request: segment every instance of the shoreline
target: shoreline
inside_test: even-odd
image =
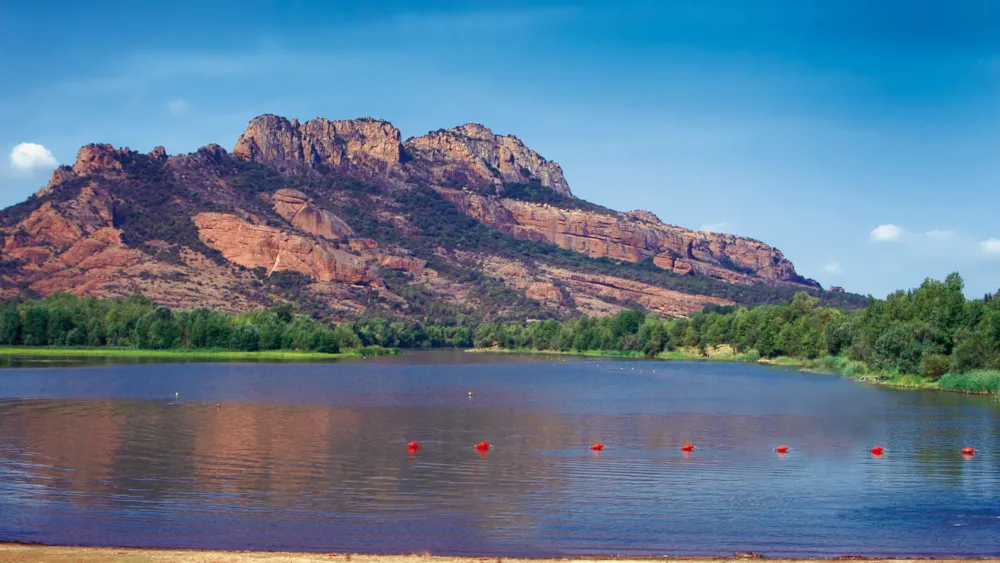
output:
[[[334,353],[310,351],[281,350],[248,351],[226,350],[174,349],[152,350],[130,348],[92,347],[0,347],[0,357],[43,358],[118,358],[141,359],[197,359],[225,361],[252,360],[297,361],[312,361],[319,362],[350,358],[356,358],[372,356],[398,355],[402,352],[397,349],[371,347]]]
[[[191,562],[220,563],[312,563],[333,561],[359,563],[481,563],[486,560],[495,563],[558,563],[615,561],[621,563],[646,563],[650,561],[696,563],[751,559],[757,558],[748,554],[725,557],[619,556],[612,555],[552,557],[546,558],[451,556],[437,556],[429,553],[415,554],[382,555],[322,552],[288,552],[180,549],[155,549],[100,547],[55,546],[9,542],[0,544],[0,563],[96,563],[100,562],[121,563],[182,563]],[[826,558],[766,558],[770,561],[788,563],[814,561],[853,560],[893,563],[915,563],[920,561],[949,562],[1000,562],[1000,558],[945,557],[941,558],[907,557],[889,558],[854,556],[841,556]]]
[[[939,381],[916,375],[902,375],[878,372],[868,372],[858,375],[849,375],[844,373],[844,369],[836,364],[827,365],[821,362],[822,359],[812,360],[781,356],[774,358],[756,358],[735,353],[730,348],[726,347],[718,351],[704,355],[680,348],[670,352],[664,352],[652,357],[634,351],[610,351],[588,350],[584,352],[524,349],[476,348],[464,350],[471,353],[516,354],[566,356],[617,359],[629,359],[659,361],[681,361],[753,364],[781,367],[797,368],[803,373],[835,375],[859,383],[863,383],[895,389],[924,391],[931,390],[973,395],[997,396],[1000,392],[971,391],[940,386]]]

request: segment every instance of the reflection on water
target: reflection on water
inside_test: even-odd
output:
[[[0,372],[0,540],[148,546],[541,555],[601,553],[713,555],[752,550],[771,555],[1000,555],[1000,406],[990,398],[870,388],[829,376],[806,375],[759,366],[525,358],[454,353],[417,355],[322,365],[224,364],[129,365],[66,369],[13,369]],[[495,445],[487,455],[479,455],[472,446],[483,439]],[[876,443],[886,446],[886,456],[874,459],[866,450]],[[981,453],[966,460],[956,450],[974,444]],[[424,445],[415,456],[405,450],[409,439]],[[699,447],[690,455],[677,450],[688,440]],[[793,448],[785,457],[772,452],[780,442]],[[608,445],[599,455],[586,447],[597,440]]]

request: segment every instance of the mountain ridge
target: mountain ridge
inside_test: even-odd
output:
[[[230,152],[213,143],[186,155],[170,155],[160,146],[145,154],[105,144],[84,145],[72,166],[57,167],[48,183],[26,201],[0,212],[0,291],[4,296],[61,291],[103,297],[142,293],[173,307],[214,306],[240,311],[288,300],[321,316],[340,318],[379,313],[409,316],[516,318],[610,313],[638,304],[666,316],[686,316],[710,304],[774,302],[801,288],[853,308],[863,303],[858,296],[830,294],[799,274],[778,250],[754,239],[692,230],[665,224],[648,211],[618,212],[575,198],[558,164],[541,156],[512,135],[497,135],[483,125],[471,123],[405,139],[391,122],[372,118],[332,121],[321,117],[304,122],[267,114],[252,119]]]

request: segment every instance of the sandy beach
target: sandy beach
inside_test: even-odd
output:
[[[728,559],[722,558],[631,558],[597,557],[550,559],[499,558],[491,557],[446,557],[427,555],[367,555],[336,553],[312,553],[188,550],[170,550],[47,546],[16,544],[0,544],[0,563],[186,563],[190,562],[207,563],[314,563],[322,562],[379,563],[584,563],[600,561],[614,561],[618,563],[648,563],[652,561],[667,562],[676,561],[686,563],[716,562]],[[903,563],[933,561],[942,563],[975,561],[1000,562],[1000,559],[880,559],[843,558],[829,560],[862,559],[868,561]],[[776,562],[816,561],[815,560],[767,559]]]

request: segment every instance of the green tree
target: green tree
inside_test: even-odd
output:
[[[230,338],[229,348],[236,350],[247,351],[255,351],[259,349],[259,342],[260,336],[256,328],[249,324],[240,324],[233,327]]]
[[[28,346],[45,346],[48,342],[48,324],[49,326],[48,312],[45,308],[39,305],[31,305],[26,308],[24,315],[24,323],[23,327],[24,343]]]
[[[12,302],[4,305],[0,314],[0,344],[11,346],[20,344],[22,340],[22,325],[21,318],[16,305]]]

